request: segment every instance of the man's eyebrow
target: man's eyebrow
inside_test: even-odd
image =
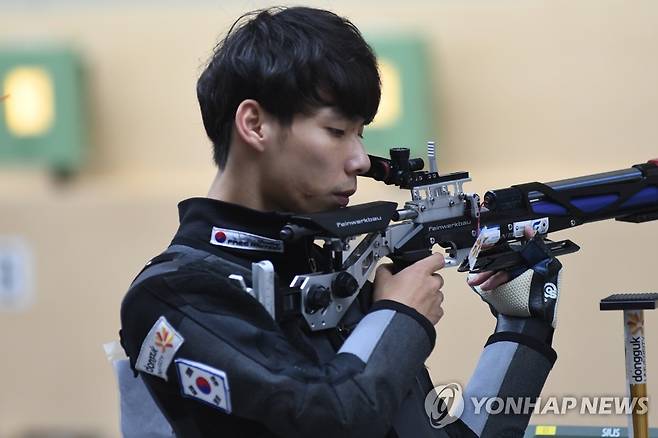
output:
[[[335,119],[341,119],[339,120],[351,123],[355,123],[359,122],[363,123],[362,117],[355,115],[351,117],[347,116],[344,112],[337,107],[332,106],[327,108],[329,109],[328,116]]]
[[[349,120],[341,110],[336,107],[331,106],[326,108],[328,111],[326,113],[329,117],[342,119]]]

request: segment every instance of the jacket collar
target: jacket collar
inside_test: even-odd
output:
[[[312,239],[303,239],[294,243],[284,242],[279,237],[280,231],[287,222],[290,214],[274,212],[262,212],[242,206],[208,198],[191,198],[178,203],[180,225],[172,243],[180,243],[214,253],[221,257],[224,252],[254,262],[269,259],[273,264],[276,272],[288,282],[295,275],[311,272],[316,260],[310,261],[313,244]]]

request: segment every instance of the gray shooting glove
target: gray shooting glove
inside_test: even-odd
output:
[[[478,286],[471,287],[483,300],[489,304],[495,314],[526,318],[531,317],[536,317],[550,324],[555,329],[557,322],[557,309],[559,297],[562,264],[555,258],[551,256],[548,249],[540,237],[537,235],[519,249],[519,251],[525,266],[510,272],[512,279],[492,290],[484,291]],[[469,274],[469,278],[475,274]]]

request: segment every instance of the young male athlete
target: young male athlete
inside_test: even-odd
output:
[[[371,166],[362,143],[363,128],[375,117],[380,99],[380,82],[375,57],[354,24],[330,12],[302,7],[259,11],[243,17],[220,43],[196,86],[206,132],[213,143],[214,159],[219,169],[207,196],[180,202],[180,226],[167,251],[151,260],[134,281],[121,306],[122,342],[133,369],[141,375],[150,393],[178,437],[339,437],[522,436],[530,414],[489,415],[475,410],[467,396],[537,397],[556,357],[551,347],[555,305],[538,299],[535,283],[556,278],[560,263],[547,257],[539,245],[528,244],[527,265],[534,268],[510,282],[507,273],[481,275],[470,282],[497,313],[497,326],[484,351],[466,392],[467,400],[462,418],[445,426],[442,405],[424,402],[432,386],[423,364],[436,343],[435,325],[442,316],[442,255],[434,254],[394,274],[386,265],[377,271],[371,301],[357,299],[336,329],[311,332],[302,317],[276,320],[229,275],[240,273],[251,286],[248,272],[252,262],[272,261],[282,293],[294,277],[328,267],[311,239],[283,243],[278,235],[291,213],[320,212],[344,207],[357,187],[357,177]]]

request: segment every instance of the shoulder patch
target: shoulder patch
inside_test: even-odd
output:
[[[181,392],[184,397],[191,398],[201,401],[228,414],[231,414],[231,406],[230,393],[228,379],[224,371],[216,369],[204,364],[181,358],[175,360],[181,388]]]
[[[210,243],[214,245],[240,249],[284,253],[284,248],[283,241],[245,232],[223,228],[213,227],[211,234]]]
[[[167,381],[167,371],[173,359],[175,354],[184,342],[184,338],[174,329],[163,315],[156,322],[148,333],[141,346],[139,354],[136,363],[135,368],[144,372],[161,378]]]

